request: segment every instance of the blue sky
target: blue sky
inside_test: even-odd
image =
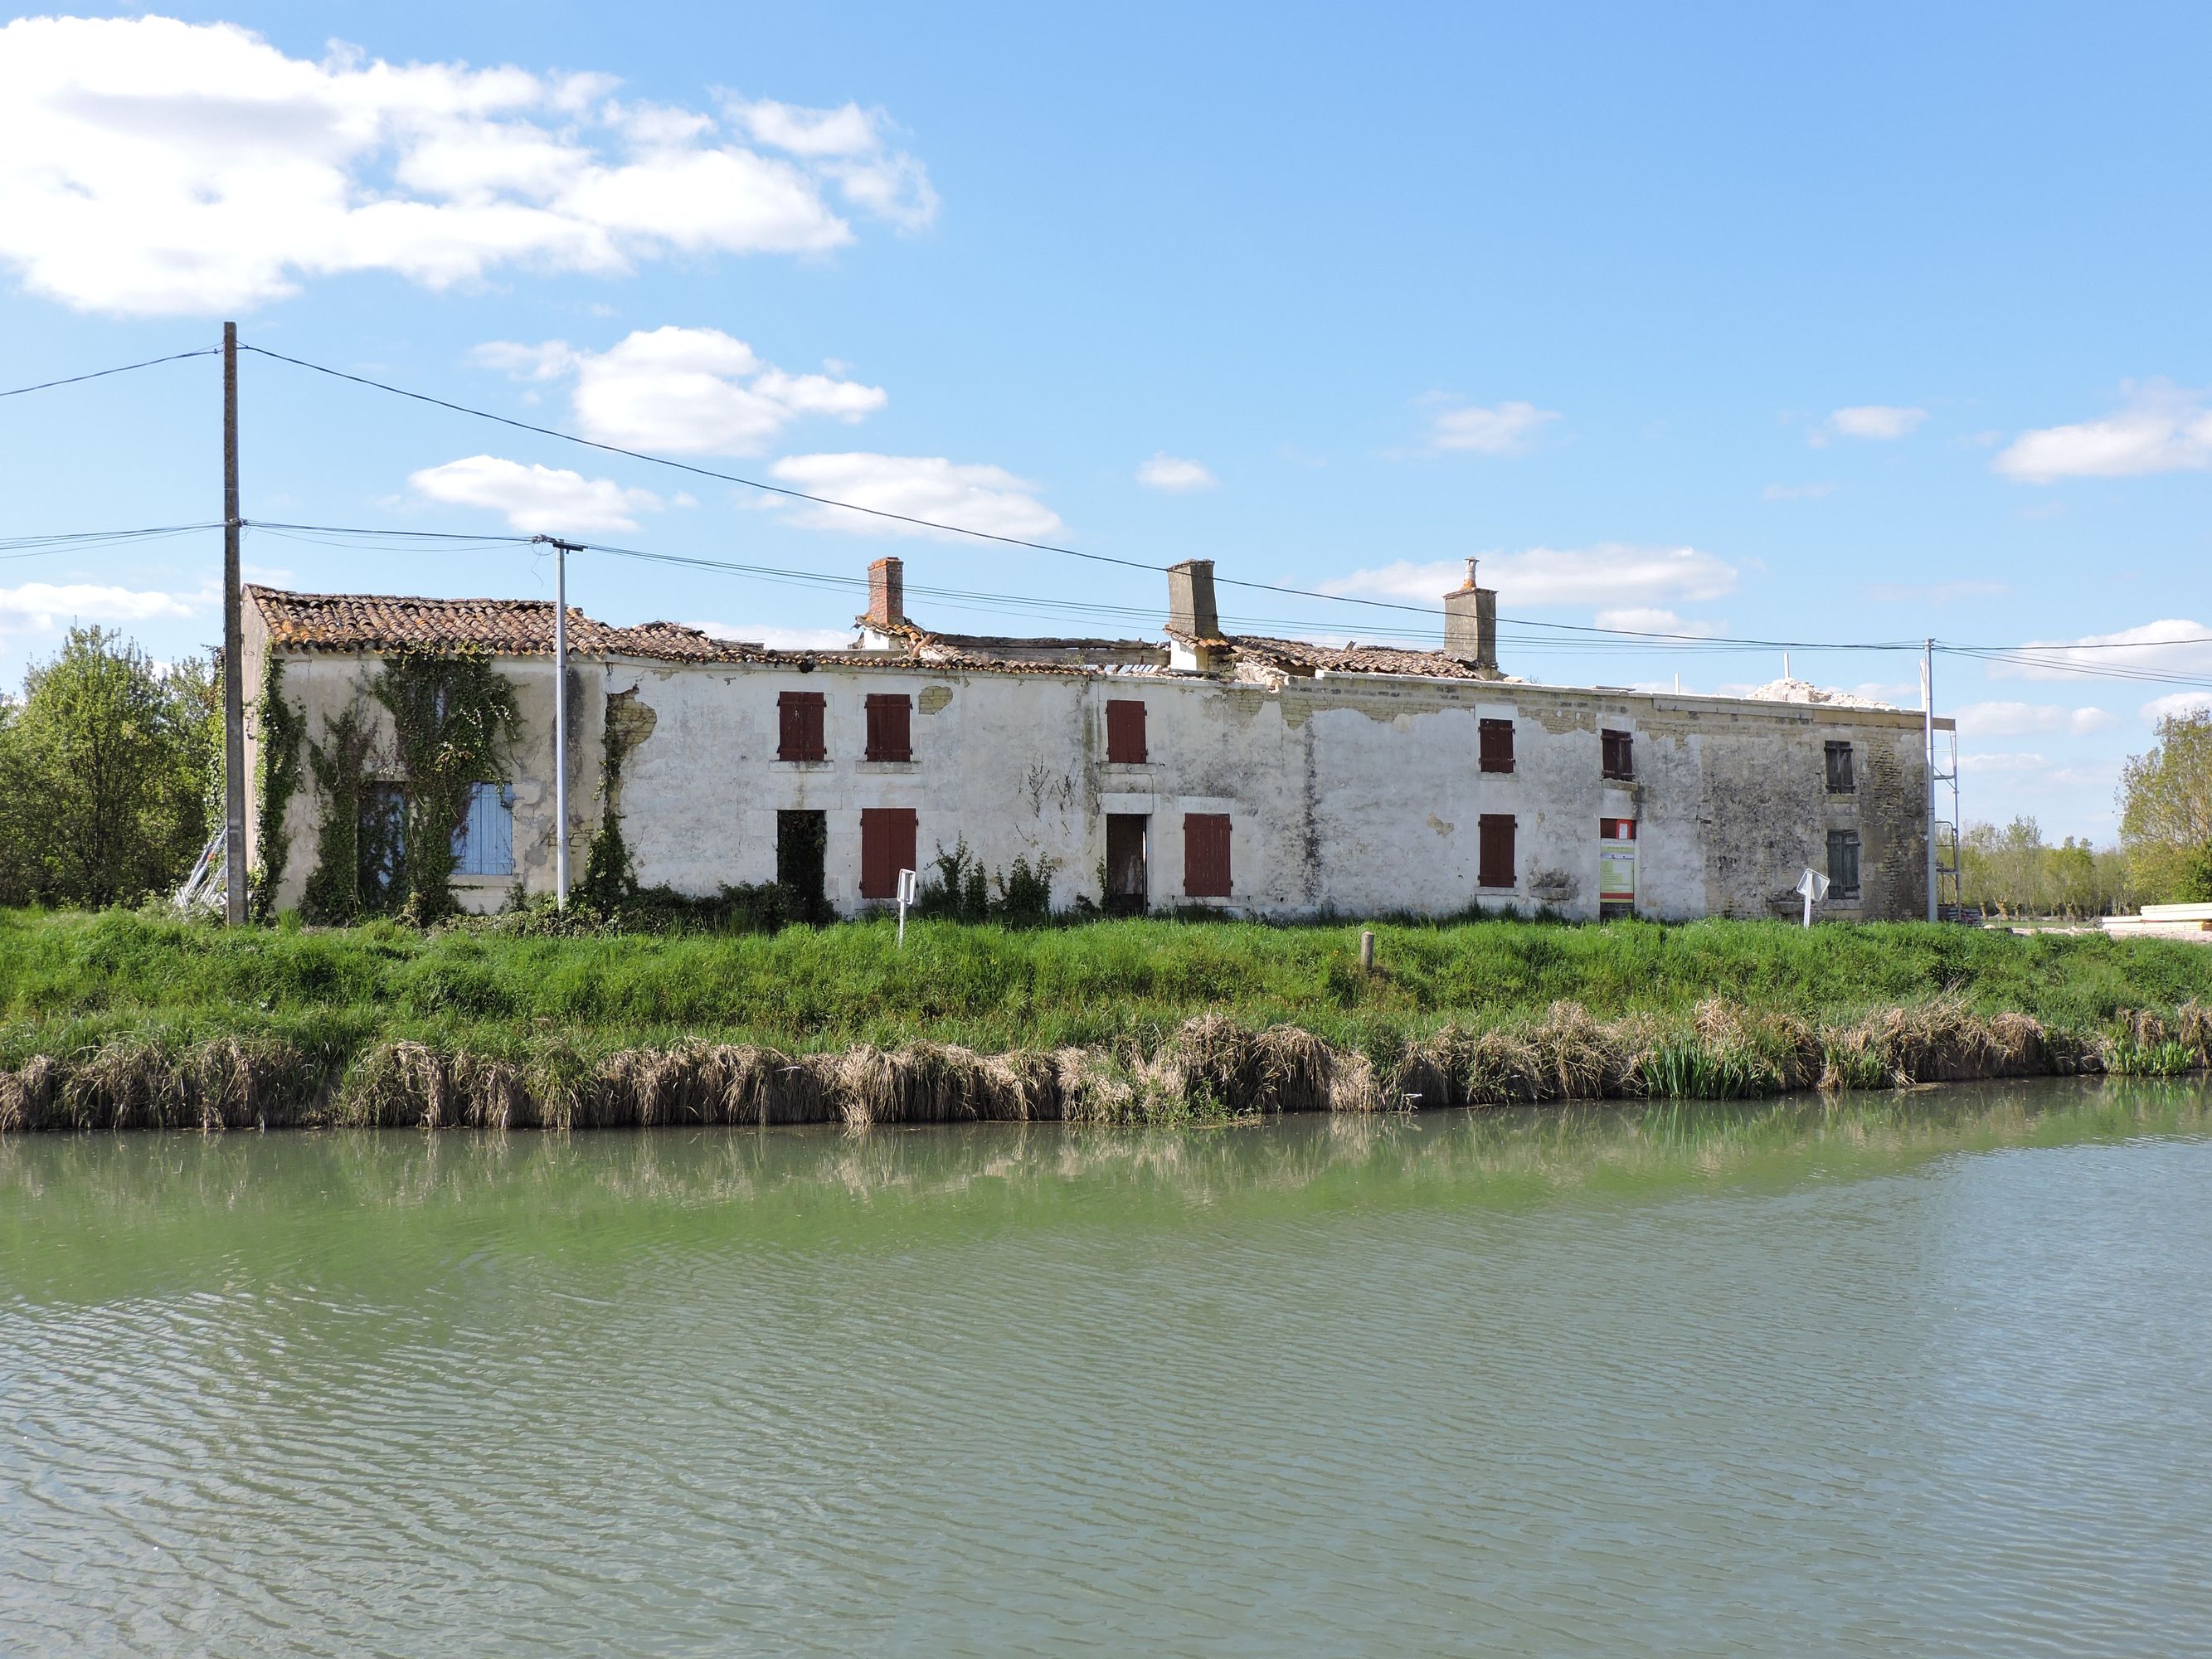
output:
[[[2212,635],[2212,331],[2205,327],[2212,14],[2199,7],[1643,8],[295,5],[18,19],[0,37],[0,386],[211,344],[224,317],[268,349],[710,468],[1156,565],[1210,556],[1224,575],[1429,605],[1477,555],[1508,618],[1709,636],[1568,648],[1508,623],[1505,666],[1552,682],[1747,689],[1782,672],[1779,650],[1721,649],[1730,639],[2045,644],[2043,663],[2129,665],[2170,684],[1942,656],[1938,707],[1961,716],[1969,818],[2033,812],[2051,835],[2111,836],[2113,778],[2164,699],[2203,699],[2212,646],[2101,644]],[[1162,605],[1150,573],[884,527],[407,403],[249,356],[243,368],[246,518],[465,532],[545,529],[647,550],[846,575],[895,550],[914,585],[1019,598],[1015,608],[909,607],[947,629],[1123,631]],[[192,522],[219,516],[216,365],[199,359],[0,402],[10,536]],[[0,677],[12,682],[73,617],[120,624],[165,656],[216,638],[219,538],[207,535],[0,562]],[[666,617],[763,638],[831,639],[858,607],[849,592],[580,556],[571,599],[611,621]],[[269,580],[313,589],[544,595],[551,573],[529,549],[337,547],[250,532],[246,559]],[[1231,624],[1383,641],[1419,616],[1224,590]],[[1796,676],[1917,704],[1912,654],[1795,652]],[[1071,601],[1139,612],[1085,624]]]

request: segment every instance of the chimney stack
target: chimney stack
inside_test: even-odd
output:
[[[866,619],[867,624],[881,630],[903,626],[906,621],[903,611],[902,561],[895,556],[875,560],[869,567],[869,604]]]
[[[1220,637],[1213,583],[1213,562],[1210,560],[1188,560],[1169,568],[1170,604],[1168,627],[1170,632],[1201,640]]]
[[[1471,557],[1467,562],[1467,576],[1462,587],[1443,597],[1445,615],[1443,653],[1469,663],[1478,669],[1497,672],[1496,625],[1497,591],[1477,586],[1477,559]]]

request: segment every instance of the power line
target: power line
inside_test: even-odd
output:
[[[11,560],[45,556],[89,548],[162,538],[222,528],[219,523],[204,523],[124,530],[55,533],[0,539],[0,557]]]
[[[639,461],[814,504],[941,532],[1155,574],[1164,574],[1166,567],[988,532],[817,495],[591,439],[386,383],[241,342],[240,349],[339,380],[511,428]],[[1431,607],[1216,575],[1216,585],[1434,617]],[[1629,638],[1692,645],[1704,643],[1706,636],[1653,630],[1626,630],[1522,618],[1499,618],[1516,626],[1606,638]],[[1816,641],[1744,640],[1736,642],[1745,647],[1797,649],[1855,648],[1892,650],[1917,649],[1918,641],[1868,642],[1842,647]]]
[[[41,390],[71,385],[170,362],[203,356],[219,355],[220,348],[204,348],[118,367],[0,392],[0,397],[12,397]]]

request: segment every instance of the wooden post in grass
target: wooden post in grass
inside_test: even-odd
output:
[[[1372,974],[1374,969],[1376,944],[1374,933],[1369,930],[1363,930],[1360,935],[1359,954],[1361,969],[1364,973]]]

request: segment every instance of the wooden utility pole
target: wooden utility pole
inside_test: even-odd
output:
[[[223,330],[224,638],[223,642],[224,776],[227,920],[232,927],[244,924],[247,914],[246,823],[245,763],[238,421],[237,336],[235,322],[226,322]]]
[[[555,678],[555,747],[556,886],[556,908],[565,909],[568,900],[570,870],[568,797],[568,660],[564,562],[568,553],[583,551],[582,546],[547,536],[556,554],[556,588],[554,621]]]

